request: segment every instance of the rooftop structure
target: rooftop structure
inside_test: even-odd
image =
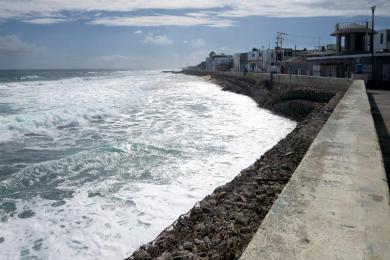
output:
[[[367,22],[351,22],[347,23],[337,23],[335,26],[335,30],[330,35],[336,37],[336,52],[339,54],[344,53],[348,53],[365,52],[369,51],[370,37],[372,31],[371,27],[371,23]],[[342,47],[342,42],[344,44]]]

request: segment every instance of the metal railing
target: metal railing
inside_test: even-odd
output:
[[[335,30],[348,29],[358,29],[371,28],[371,22],[365,21],[357,21],[353,22],[337,23],[335,26]]]

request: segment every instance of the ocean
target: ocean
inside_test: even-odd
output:
[[[46,71],[0,71],[0,259],[121,259],[129,255],[141,245],[151,240],[179,216],[187,212],[194,204],[219,186],[231,180],[243,169],[251,164],[293,129],[296,123],[260,108],[248,97],[224,91],[204,78],[156,71],[50,70]]]

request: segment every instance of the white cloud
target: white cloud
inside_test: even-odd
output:
[[[144,32],[141,30],[138,30],[134,31],[134,34],[142,34]]]
[[[98,57],[97,60],[97,61],[102,62],[125,62],[130,60],[130,57],[125,56],[116,54],[113,55],[103,56]]]
[[[169,45],[173,44],[173,42],[167,35],[161,34],[163,35],[150,34],[146,36],[143,42],[146,43],[148,43],[156,45]]]
[[[245,0],[243,5],[239,1],[230,4],[228,9],[216,14],[220,17],[227,18],[252,16],[287,17],[300,17],[345,16],[372,15],[368,7],[375,3],[378,7],[376,13],[378,15],[389,16],[390,6],[390,2],[386,0],[368,0],[354,0],[350,1],[328,0],[287,0],[269,1],[249,0]]]
[[[121,17],[111,17],[97,18],[89,23],[96,25],[117,26],[139,26],[143,27],[154,26],[154,27],[161,26],[187,26],[204,25],[212,27],[226,27],[233,26],[233,21],[226,19],[217,19],[209,15],[205,16],[181,15],[150,15],[148,16],[143,16]]]
[[[6,36],[0,36],[0,53],[9,53],[7,54],[16,53],[29,53],[43,51],[43,48],[41,48],[33,44],[28,43],[23,41],[20,39],[15,35],[8,35]]]
[[[224,1],[220,0],[208,1],[210,0],[199,0],[195,1],[191,0],[172,0],[168,1],[154,0],[101,0],[31,0],[18,0],[6,1],[2,0],[1,3],[0,14],[0,18],[6,19],[15,18],[23,19],[30,18],[34,18],[53,17],[64,11],[73,12],[90,12],[94,11],[103,13],[112,12],[130,12],[138,10],[157,9],[169,10],[184,9],[202,9],[217,8],[225,6]]]
[[[98,12],[89,16],[87,22],[94,24],[117,26],[157,26],[180,25],[186,26],[195,25],[200,25],[214,27],[225,27],[232,26],[238,17],[255,16],[290,17],[329,16],[347,16],[370,15],[369,6],[373,4],[377,5],[376,15],[390,16],[390,0],[353,0],[349,1],[331,0],[215,0],[172,0],[168,1],[154,0],[61,0],[7,0],[1,0],[0,20],[18,19],[33,23],[44,24],[74,20],[74,16],[83,17],[89,12]],[[137,15],[131,12],[139,10],[157,10],[177,10],[192,9],[189,13],[181,15],[167,15],[157,14]],[[114,16],[111,12],[116,12]]]
[[[184,43],[189,45],[193,47],[202,47],[206,45],[206,43],[203,39],[199,38],[197,39],[185,40]]]
[[[69,20],[62,18],[35,18],[37,19],[22,20],[25,22],[35,24],[47,25],[51,24],[62,23],[68,21],[70,21]]]

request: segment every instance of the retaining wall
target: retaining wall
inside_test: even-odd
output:
[[[390,219],[389,192],[381,153],[363,80],[354,80],[350,87],[310,147],[304,158],[270,210],[250,243],[240,258],[244,260],[251,259],[389,259],[390,253]],[[309,78],[307,83],[317,79]]]
[[[331,87],[338,89],[342,88],[345,89],[345,87],[350,85],[352,81],[351,79],[345,78],[320,77],[312,76],[296,75],[284,74],[274,74],[273,79],[275,82],[287,84],[298,85],[308,87],[312,86],[318,88]],[[270,80],[270,73],[247,73],[246,77],[261,80]],[[240,72],[218,72],[226,75],[233,76],[242,77],[244,73]]]

